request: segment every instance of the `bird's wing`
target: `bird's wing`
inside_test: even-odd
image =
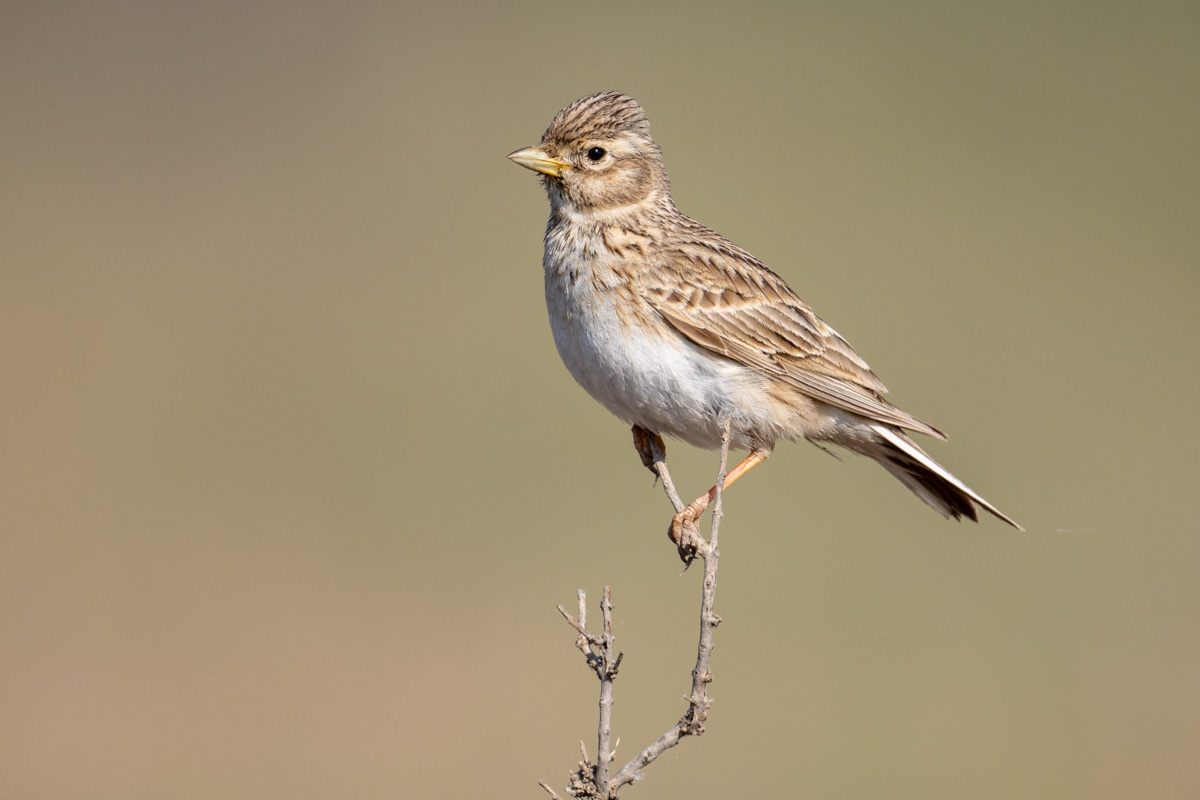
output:
[[[812,398],[868,418],[945,439],[944,434],[886,401],[882,396],[887,389],[845,339],[823,321],[776,274],[732,243],[706,231],[713,241],[691,242],[662,250],[656,264],[638,277],[644,299],[674,327],[694,343],[791,385]]]

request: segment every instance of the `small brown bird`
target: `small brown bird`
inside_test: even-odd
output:
[[[615,415],[632,426],[645,462],[647,440],[662,433],[701,448],[719,448],[726,420],[731,424],[731,445],[751,452],[727,474],[726,487],[770,455],[778,439],[831,443],[876,460],[921,499],[947,518],[978,520],[977,506],[1020,530],[1014,522],[926,454],[904,430],[945,438],[944,434],[883,399],[886,388],[846,340],[824,322],[779,277],[745,250],[675,209],[659,149],[639,103],[621,93],[603,92],[577,101],[557,113],[538,146],[517,150],[507,158],[541,174],[551,205],[543,262],[548,313],[558,353],[577,382]],[[671,535],[678,545],[683,526],[694,521],[715,496],[715,487],[674,517]]]

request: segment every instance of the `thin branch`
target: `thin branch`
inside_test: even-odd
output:
[[[575,798],[615,799],[622,788],[636,780],[639,772],[686,736],[702,734],[712,700],[706,688],[713,679],[710,666],[714,630],[721,620],[714,612],[717,570],[719,525],[723,516],[722,503],[730,437],[730,422],[725,421],[720,462],[709,540],[697,536],[696,553],[704,562],[699,640],[688,707],[680,721],[639,753],[610,778],[611,763],[616,751],[610,746],[614,681],[624,654],[613,652],[611,587],[606,586],[601,604],[602,634],[588,633],[586,625],[586,594],[579,590],[577,618],[573,618],[561,605],[556,608],[579,635],[576,644],[601,682],[597,762],[592,764],[581,742],[582,760],[568,782],[567,793]],[[678,514],[684,507],[666,469],[664,448],[659,437],[650,437],[646,449],[654,470],[663,481],[664,488]],[[554,800],[563,800],[544,782],[538,782]]]
[[[665,493],[677,513],[681,512],[684,508],[684,503],[676,490],[667,467],[666,461],[665,448],[660,437],[655,436],[651,438],[648,444],[652,459],[652,468],[657,474],[663,485]]]
[[[638,772],[680,741],[685,736],[702,734],[712,700],[707,691],[707,686],[713,679],[710,666],[714,630],[721,620],[714,612],[717,570],[719,555],[717,547],[720,522],[723,516],[721,488],[725,482],[730,434],[730,423],[727,419],[723,433],[721,457],[717,483],[718,490],[714,502],[710,537],[707,541],[701,540],[697,546],[697,553],[704,561],[704,569],[699,640],[696,665],[692,673],[692,689],[687,710],[679,722],[631,760],[613,777],[609,790],[611,796],[637,778]]]
[[[660,436],[638,425],[633,425],[632,430],[634,446],[640,457],[643,465],[653,473],[663,484],[665,493],[675,509],[676,513],[681,512],[685,506],[675,488],[666,465],[665,444]]]
[[[601,606],[603,625],[603,646],[602,655],[606,668],[600,678],[601,686],[599,705],[598,745],[596,783],[602,789],[608,785],[612,752],[610,747],[613,698],[613,683],[623,654],[619,655],[612,662],[613,644],[611,613],[612,609],[610,586],[605,586]]]

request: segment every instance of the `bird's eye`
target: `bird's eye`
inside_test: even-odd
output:
[[[587,151],[587,158],[596,163],[606,155],[606,151],[602,148],[598,147],[593,147]]]

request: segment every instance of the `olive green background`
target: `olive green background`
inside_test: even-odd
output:
[[[627,428],[588,398],[558,363],[545,319],[540,261],[547,202],[536,179],[503,156],[537,140],[557,109],[595,90],[622,89],[645,105],[682,209],[743,245],[775,269],[870,361],[900,405],[952,434],[929,451],[1029,530],[945,522],[874,464],[787,444],[726,497],[710,730],[650,767],[629,798],[1174,798],[1200,796],[1200,572],[1197,394],[1200,233],[1200,16],[1194,3],[964,3],[674,4],[36,3],[5,3],[0,26],[0,795],[12,798],[252,798],[541,797],[538,778],[562,788],[583,738],[594,753],[596,685],[553,606],[613,585],[621,665],[614,729],[622,762],[679,718],[694,656],[700,571],[683,574],[664,533],[670,507],[634,454]],[[716,456],[668,444],[677,482],[693,496],[713,480]]]

